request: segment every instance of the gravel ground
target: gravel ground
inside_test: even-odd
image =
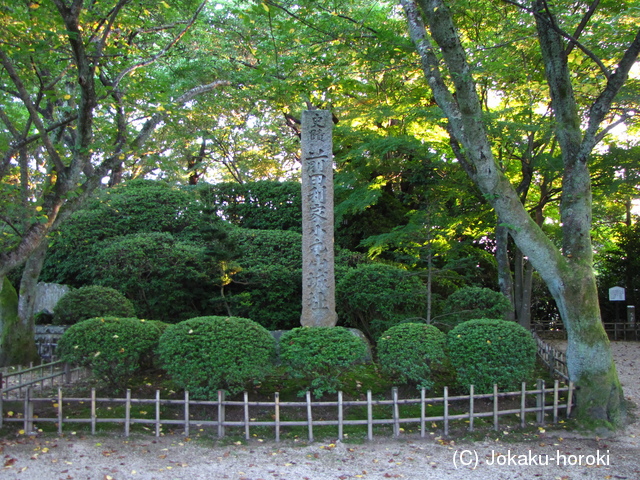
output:
[[[523,436],[513,433],[493,438],[491,434],[482,440],[458,444],[433,435],[425,439],[407,436],[399,440],[379,440],[358,445],[325,441],[307,445],[293,443],[253,442],[246,445],[208,445],[201,441],[187,441],[180,436],[152,437],[100,437],[52,436],[30,437],[20,436],[0,439],[0,479],[47,480],[93,479],[97,480],[150,479],[316,480],[377,479],[402,478],[415,480],[438,479],[549,479],[553,480],[590,479],[640,479],[640,422],[636,422],[614,438],[587,437],[563,430],[540,430],[523,441]],[[640,365],[640,342],[613,342],[613,349],[626,396],[636,404],[640,404],[640,383],[637,372]]]

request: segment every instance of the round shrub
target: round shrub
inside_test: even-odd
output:
[[[496,319],[475,319],[461,323],[447,334],[447,347],[450,361],[457,373],[458,383],[463,386],[473,385],[477,393],[489,393],[493,391],[493,385],[497,383],[499,390],[519,389],[522,382],[532,373],[535,363],[537,347],[535,341],[527,330],[515,322]]]
[[[159,341],[161,330],[156,323],[134,318],[103,317],[85,320],[69,327],[60,339],[55,352],[65,361],[89,367],[95,376],[109,385],[118,389],[126,387],[128,381],[140,368],[145,358],[150,358]]]
[[[135,317],[136,313],[133,305],[122,293],[112,288],[94,285],[83,287],[70,291],[63,296],[56,305],[54,310],[53,323],[57,325],[72,325],[81,321],[92,318],[106,316],[122,317],[126,318],[131,317]]]
[[[443,323],[450,328],[465,321],[472,319],[487,318],[503,318],[506,312],[510,307],[510,301],[501,293],[488,288],[478,287],[464,287],[457,290],[447,298],[445,312],[449,314],[444,317]]]
[[[403,323],[386,330],[377,342],[378,360],[384,371],[391,375],[402,383],[414,383],[420,388],[429,389],[433,387],[432,372],[432,367],[443,364],[446,359],[445,347],[446,335],[434,326],[422,323]]]
[[[376,339],[385,331],[392,326],[422,316],[426,307],[426,289],[418,276],[408,274],[407,270],[384,264],[362,264],[352,269],[344,275],[336,285],[336,300],[339,317],[345,320],[347,324],[360,329],[371,339]]]
[[[231,394],[238,393],[251,384],[259,384],[270,371],[275,353],[275,340],[266,329],[250,319],[235,317],[207,316],[190,319],[168,327],[160,339],[158,352],[161,364],[179,386],[189,391],[194,398],[215,398],[218,390],[225,390]]]
[[[341,387],[340,376],[356,363],[364,361],[368,352],[367,345],[363,339],[344,327],[299,327],[283,334],[280,340],[280,358],[290,376],[304,379],[308,386],[298,394],[303,394],[308,390],[312,390],[314,395],[320,396],[324,393],[334,393]]]

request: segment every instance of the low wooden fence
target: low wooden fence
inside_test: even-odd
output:
[[[442,397],[428,398],[425,390],[420,390],[420,398],[400,399],[397,387],[392,390],[391,399],[374,399],[370,390],[364,400],[345,400],[341,391],[335,401],[313,401],[309,392],[305,401],[283,402],[277,392],[272,401],[250,401],[247,392],[242,400],[227,400],[223,391],[218,392],[217,401],[193,401],[186,391],[183,399],[161,399],[159,390],[153,399],[132,398],[130,389],[124,398],[96,398],[95,388],[88,399],[65,397],[59,388],[57,398],[35,398],[30,388],[15,409],[21,405],[22,412],[11,411],[12,415],[0,414],[0,428],[3,422],[22,422],[26,433],[35,431],[34,423],[56,423],[59,435],[72,424],[90,424],[91,433],[95,434],[97,424],[124,424],[124,435],[129,436],[133,424],[152,425],[158,437],[164,424],[181,426],[185,437],[189,435],[192,427],[213,427],[219,438],[224,438],[228,427],[240,427],[246,439],[251,439],[251,428],[262,427],[273,428],[275,440],[279,442],[283,427],[306,427],[309,442],[314,441],[314,426],[336,426],[338,439],[344,439],[344,426],[366,426],[368,440],[372,440],[374,425],[392,425],[394,437],[400,436],[403,426],[411,425],[418,426],[422,437],[426,435],[427,426],[439,421],[446,437],[453,421],[465,422],[469,431],[474,431],[474,421],[481,418],[492,418],[494,430],[499,430],[500,417],[509,416],[517,418],[521,427],[525,428],[527,416],[541,426],[548,420],[557,424],[561,413],[564,418],[570,416],[574,395],[574,384],[561,386],[557,380],[548,388],[541,379],[535,389],[527,390],[525,382],[519,391],[499,392],[496,385],[491,394],[475,394],[471,385],[469,395],[450,396],[446,386]],[[114,411],[114,406],[124,406],[124,418],[98,417],[98,405],[101,411]],[[402,417],[401,408],[410,405],[419,406],[420,415],[415,415],[418,409],[414,407],[414,416]],[[345,411],[350,407],[360,407],[361,418],[345,418]],[[142,418],[150,413],[133,406],[150,405],[154,414],[153,418]],[[163,407],[172,406],[173,418],[162,418]],[[440,404],[441,415],[428,415],[427,409]],[[82,404],[87,413],[81,417],[74,405]],[[197,409],[202,418],[194,418],[195,407],[203,407]],[[175,419],[177,405],[179,418]],[[36,415],[36,405],[41,407]]]
[[[80,367],[75,367],[62,361],[56,361],[26,368],[18,367],[11,367],[3,369],[0,373],[0,398],[3,399],[14,397],[22,398],[25,391],[35,386],[43,390],[48,387],[53,389],[56,385],[69,384],[87,374],[85,369]]]
[[[569,378],[567,365],[566,354],[559,350],[554,348],[543,340],[534,332],[532,332],[533,337],[536,341],[537,345],[537,354],[543,363],[548,367],[550,375],[553,377],[560,378],[567,382],[569,381]]]

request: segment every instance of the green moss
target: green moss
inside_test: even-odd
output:
[[[0,344],[0,366],[13,365],[26,365],[33,361],[38,361],[38,357],[33,333],[28,326],[21,323],[18,314],[18,295],[15,289],[7,277],[4,277],[0,294],[0,325],[2,329]]]
[[[576,392],[576,408],[574,415],[581,429],[598,433],[616,431],[625,426],[627,415],[627,406],[614,364],[604,373],[600,374],[586,373],[579,378],[576,384],[579,388]]]

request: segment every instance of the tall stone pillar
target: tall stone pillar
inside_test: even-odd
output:
[[[302,326],[335,326],[337,319],[335,308],[334,245],[333,155],[332,150],[332,117],[330,112],[325,110],[310,110],[302,112],[302,135],[301,139],[302,151],[302,222],[303,300],[301,320]]]

